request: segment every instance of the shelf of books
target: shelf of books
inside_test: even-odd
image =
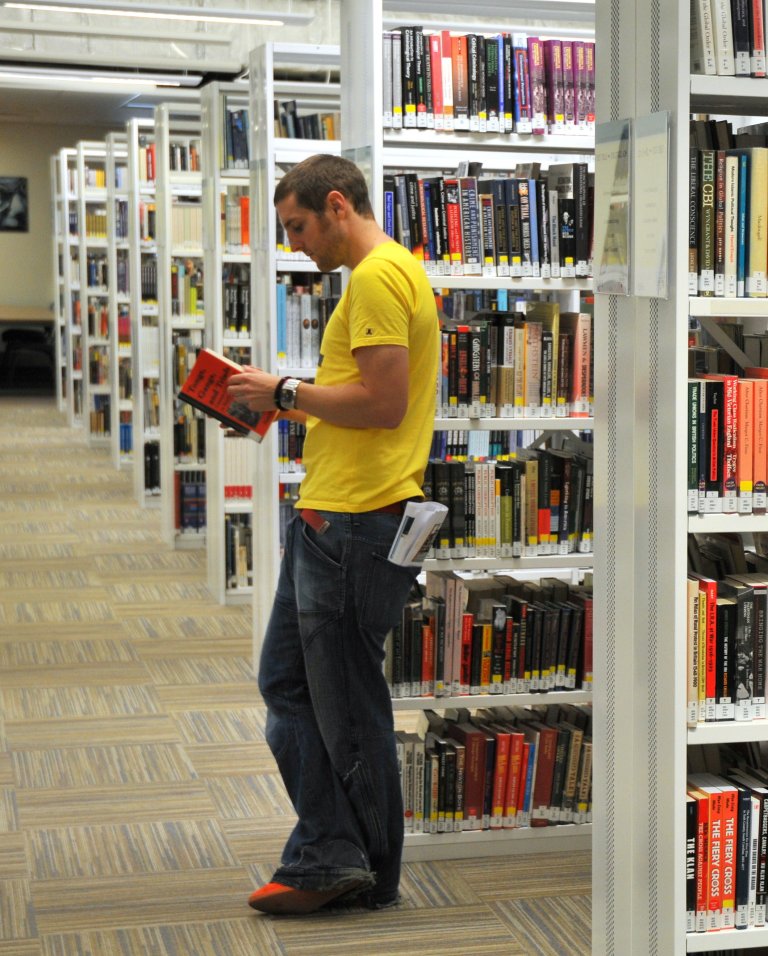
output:
[[[129,232],[129,190],[128,157],[125,131],[108,133],[106,138],[107,224],[107,250],[109,351],[110,415],[109,431],[112,461],[116,468],[130,467],[132,463],[133,405],[132,398]]]
[[[255,365],[277,372],[310,379],[318,361],[320,326],[340,291],[340,274],[322,275],[307,257],[290,252],[274,211],[272,198],[277,181],[285,170],[313,153],[339,151],[339,84],[333,75],[339,72],[339,47],[305,44],[268,43],[253,50],[250,59],[251,171],[251,293]],[[258,660],[258,650],[277,581],[282,530],[302,475],[301,464],[302,427],[280,421],[270,429],[254,456],[253,487],[253,511],[259,514],[259,533],[254,539],[254,565],[259,569],[254,579],[254,660]],[[303,316],[309,320],[306,335],[299,334]],[[317,74],[323,75],[327,82],[318,82]]]
[[[90,444],[108,447],[110,438],[111,416],[111,400],[109,378],[111,344],[109,324],[109,279],[107,267],[107,203],[106,148],[104,143],[81,141],[77,146],[78,190],[78,217],[80,225],[80,276],[82,309],[83,389],[83,419]]]
[[[203,247],[202,164],[200,110],[198,105],[165,103],[157,107],[155,113],[156,154],[157,260],[160,349],[160,431],[161,523],[165,539],[177,547],[205,547],[206,483],[205,420],[202,414],[177,398],[178,389],[193,366],[198,350],[205,345],[205,323]]]
[[[65,412],[67,407],[67,397],[71,390],[71,374],[67,360],[68,339],[67,318],[67,302],[71,293],[69,277],[69,200],[67,192],[66,153],[62,150],[51,157],[52,226],[53,255],[55,284],[54,309],[55,376],[56,400],[57,407],[60,412]],[[66,385],[70,377],[70,388]]]
[[[424,565],[424,596],[409,603],[389,640],[386,663],[401,748],[406,825],[406,859],[423,859],[589,847],[591,838],[592,686],[592,412],[590,191],[594,164],[594,27],[588,22],[520,28],[483,27],[482,21],[499,13],[479,5],[471,35],[442,22],[446,11],[428,2],[417,5],[429,22],[384,19],[381,0],[344,1],[341,16],[348,24],[342,45],[342,153],[358,163],[367,176],[383,228],[420,258],[433,284],[442,325],[442,358],[435,437],[425,480],[425,495],[448,505],[448,516]],[[463,799],[438,781],[463,773]]]
[[[598,41],[612,52],[598,63],[599,152],[597,195],[607,197],[614,188],[616,146],[629,132],[631,163],[628,195],[636,218],[622,266],[628,266],[629,295],[596,295],[595,358],[598,381],[595,458],[596,593],[595,600],[595,747],[605,760],[596,762],[592,930],[598,953],[764,952],[768,944],[765,908],[768,773],[765,693],[766,669],[766,401],[768,302],[765,280],[768,250],[762,226],[768,189],[765,64],[762,8],[725,3],[681,5],[673,0],[615,4],[598,0]],[[607,231],[609,200],[596,220],[596,237]]]
[[[249,117],[248,84],[238,83],[212,83],[205,87],[201,98],[202,118],[202,147],[204,156],[203,201],[204,274],[207,278],[206,335],[208,347],[239,364],[253,364],[253,335],[251,326]],[[207,551],[209,591],[223,604],[253,600],[253,517],[252,498],[255,442],[230,438],[215,419],[206,420],[207,477]]]
[[[131,119],[126,126],[128,157],[129,292],[130,338],[131,347],[130,358],[132,389],[132,432],[134,493],[140,505],[159,508],[161,499],[160,452],[160,340],[157,267],[156,150],[154,120]]]
[[[83,347],[80,260],[80,221],[78,197],[79,188],[78,183],[77,152],[73,147],[59,150],[58,157],[58,178],[59,182],[61,243],[59,268],[63,279],[63,326],[62,391],[67,420],[70,427],[82,424],[83,396]]]

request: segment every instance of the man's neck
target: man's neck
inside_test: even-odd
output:
[[[373,219],[360,219],[358,228],[350,239],[348,261],[344,263],[349,269],[353,269],[378,246],[384,243],[392,241],[390,236],[385,233]]]

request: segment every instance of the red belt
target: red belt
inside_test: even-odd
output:
[[[317,511],[313,509],[300,509],[298,513],[301,519],[318,534],[323,534],[326,530],[327,532],[330,522]],[[403,515],[407,500],[397,502],[364,512],[362,514],[388,514]]]

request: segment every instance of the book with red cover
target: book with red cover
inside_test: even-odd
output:
[[[240,403],[232,402],[227,393],[227,385],[230,377],[243,370],[238,364],[206,348],[201,348],[198,353],[194,366],[179,390],[178,398],[223,423],[233,430],[260,442],[279,414],[278,409],[255,413]]]

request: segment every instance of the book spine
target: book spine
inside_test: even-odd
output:
[[[715,292],[715,165],[715,154],[713,150],[701,150],[700,228],[699,235],[699,255],[700,263],[698,289],[700,296],[714,296]]]

